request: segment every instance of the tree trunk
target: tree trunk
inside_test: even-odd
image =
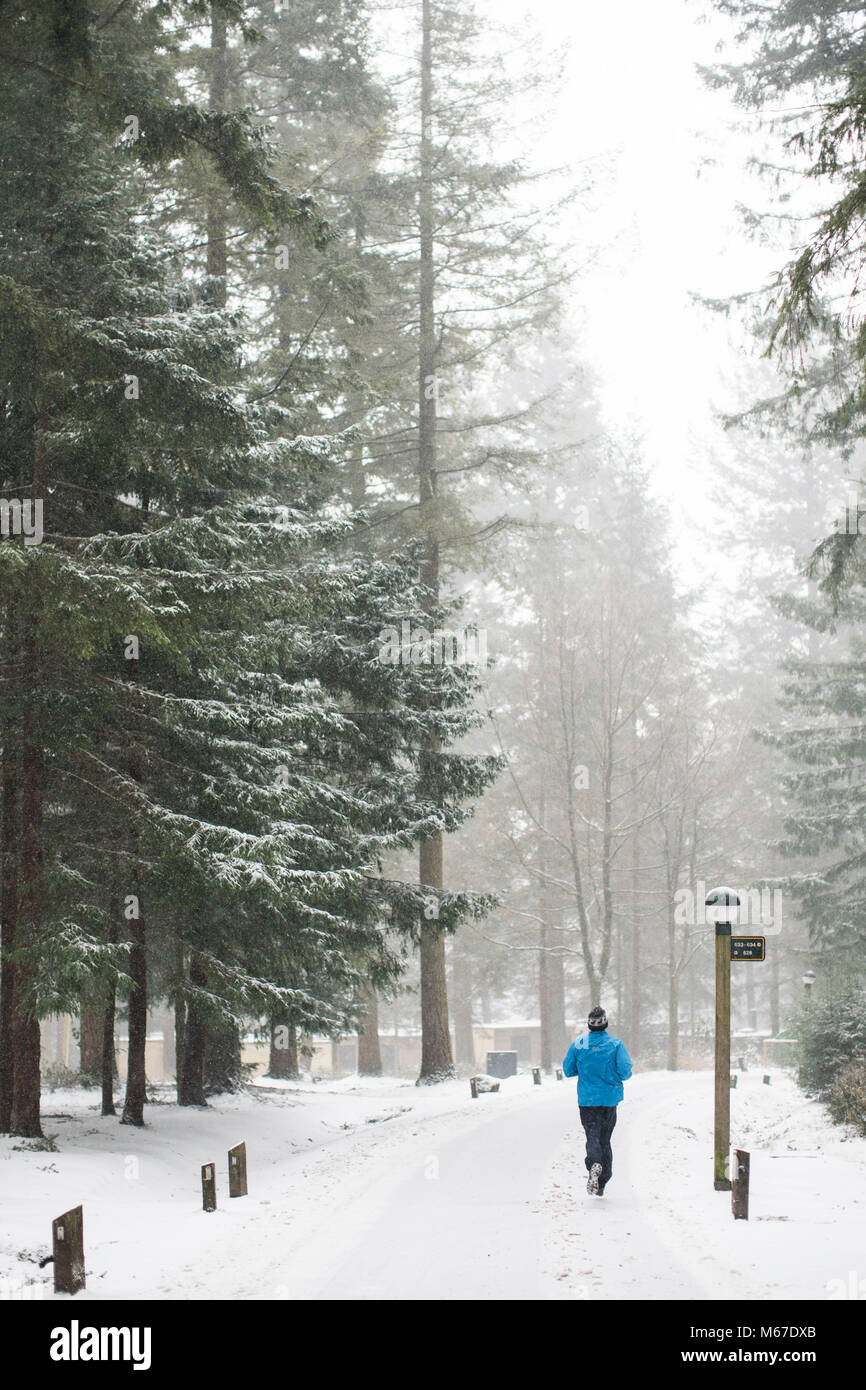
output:
[[[553,1047],[550,1011],[549,939],[549,926],[543,917],[540,926],[540,949],[538,955],[538,991],[540,1026],[540,1064],[543,1070],[548,1071],[552,1068]]]
[[[169,1076],[177,1077],[176,1032],[174,1018],[174,1012],[167,1004],[162,1011],[163,1053],[163,1077],[166,1081]]]
[[[114,1101],[114,1086],[116,1067],[115,1030],[116,992],[112,985],[103,1017],[101,1080],[102,1095],[101,1112],[103,1116],[116,1116],[116,1109]]]
[[[437,489],[436,468],[436,375],[437,357],[434,309],[434,224],[432,123],[433,115],[433,72],[431,0],[422,0],[421,114],[419,205],[419,492],[421,524],[426,533],[420,578],[429,595],[425,606],[433,619],[440,592],[440,563],[435,502]],[[420,956],[422,1031],[422,1053],[419,1083],[432,1083],[454,1075],[448,1017],[444,935],[435,918],[422,920]],[[440,895],[443,888],[443,846],[441,833],[421,843],[419,857],[420,883]],[[426,750],[431,763],[435,764],[441,752],[439,738],[429,735]]]
[[[186,970],[185,951],[182,943],[177,943],[175,952],[176,966],[177,990],[174,1000],[175,1058],[175,1076],[176,1088],[179,1092],[184,1059],[186,1032],[187,1013],[185,1000],[180,996],[180,988],[185,978]]]
[[[38,953],[41,928],[43,877],[43,805],[45,778],[45,759],[41,714],[35,703],[43,684],[40,638],[43,602],[38,568],[28,594],[29,612],[24,614],[26,635],[21,650],[21,690],[23,710],[21,718],[19,860],[20,877],[17,904],[13,907],[16,960],[12,981],[9,1033],[13,1059],[9,1132],[26,1137],[41,1137],[40,1111],[41,1089],[41,1040],[35,995],[39,972]],[[44,499],[47,480],[47,458],[37,430],[33,455],[32,499]]]
[[[781,1025],[780,989],[779,972],[779,953],[777,948],[770,952],[770,976],[769,999],[771,1033],[774,1038],[779,1036]]]
[[[128,1004],[128,1041],[126,1093],[121,1123],[141,1127],[144,1123],[144,1107],[146,1100],[146,1070],[145,1066],[147,1019],[147,982],[145,918],[139,907],[139,915],[130,921],[130,937],[129,974],[132,981]]]
[[[186,1013],[185,1036],[181,1052],[180,1073],[178,1080],[178,1104],[185,1106],[206,1106],[204,1086],[204,1061],[205,1027],[194,999],[189,1002]],[[202,988],[206,985],[206,975],[201,956],[194,950],[190,952],[189,979],[191,985]]]
[[[382,1076],[382,1065],[379,1034],[379,1010],[377,993],[373,985],[365,984],[363,992],[366,1008],[358,1036],[358,1071],[360,1075]]]
[[[19,885],[18,839],[19,781],[19,753],[15,737],[15,723],[8,715],[3,729],[2,800],[2,826],[0,830],[0,880],[2,895],[2,916],[0,920],[0,1132],[8,1132],[11,1120],[14,1066],[14,1050],[12,1037],[14,1010],[15,968],[11,956],[15,943]],[[12,613],[10,604],[7,613]]]
[[[640,1049],[641,993],[641,980],[640,927],[639,914],[640,892],[640,829],[636,828],[633,836],[631,876],[632,902],[630,917],[630,986],[629,1046],[635,1056]]]
[[[115,988],[112,984],[103,1016],[102,1052],[101,1073],[102,1095],[101,1112],[103,1116],[116,1115],[114,1100],[114,1084],[116,1068],[115,1039],[115,1025],[116,993]]]
[[[299,1066],[297,1032],[295,1025],[284,1018],[273,1022],[271,1029],[270,1050],[268,1075],[275,1078],[295,1080],[299,1078]]]
[[[424,921],[421,932],[420,963],[422,1038],[421,1066],[417,1084],[430,1084],[455,1076],[449,1028],[446,982],[444,933],[434,922]],[[440,836],[423,842],[421,846],[421,884],[442,883],[442,840]]]
[[[130,946],[128,970],[131,982],[128,1001],[128,1037],[126,1094],[121,1119],[122,1124],[140,1127],[144,1125],[144,1109],[146,1093],[147,975],[147,948],[145,918],[141,900],[141,875],[138,861],[139,837],[134,822],[131,839],[133,850],[132,902],[129,908],[129,940]],[[144,763],[141,749],[132,739],[129,758],[130,774],[137,786],[144,781]],[[133,689],[138,677],[138,657],[129,661],[129,686]],[[133,816],[137,815],[137,807],[133,804]]]
[[[668,1033],[667,1066],[668,1070],[678,1070],[679,1064],[679,974],[672,968],[669,975],[668,1000]]]
[[[95,1083],[101,1075],[104,1009],[92,991],[82,994],[79,1019],[79,1049],[80,1053],[79,1072],[82,1077]]]
[[[35,957],[41,925],[43,856],[43,793],[45,769],[41,730],[31,702],[24,712],[21,766],[21,885],[15,933],[16,952],[27,949],[30,959],[18,957],[15,968],[11,1034],[14,1062],[10,1133],[27,1137],[41,1137],[40,1110],[41,1073],[40,1068],[41,1040],[34,996],[38,975],[38,962]],[[25,645],[24,666],[24,698],[30,702],[41,683],[37,633],[32,626]]]
[[[180,1105],[205,1105],[205,1095],[236,1091],[242,1077],[239,1033],[236,1028],[216,1029],[207,1025],[190,1005],[184,1043],[177,1064],[182,1078],[178,1098]],[[225,309],[227,300],[227,242],[228,222],[225,192],[221,185],[214,184],[208,191],[206,213],[206,270],[208,281],[206,300],[214,308]],[[228,73],[227,22],[225,11],[221,6],[211,4],[209,107],[214,113],[227,110]],[[197,965],[194,973],[191,961],[190,980],[204,987],[206,980]],[[188,1067],[184,1051],[191,1050]]]
[[[452,959],[452,998],[451,1005],[454,1027],[456,1060],[460,1065],[475,1066],[475,1051],[473,1027],[473,991],[472,962],[461,947],[459,934],[455,941]]]
[[[546,831],[546,799],[544,785],[542,785],[539,801],[538,819],[541,832],[541,840],[538,850],[541,876],[538,880],[539,948],[537,963],[538,977],[538,996],[540,1031],[540,1064],[543,1070],[549,1071],[552,1065],[553,1047],[550,1010],[551,1002],[549,959],[550,937],[549,914],[549,894],[547,878]]]
[[[629,997],[628,1044],[634,1056],[638,1053],[640,1043],[641,992],[640,963],[641,846],[639,773],[638,764],[638,719],[637,712],[638,698],[634,690],[631,697],[634,708],[629,730],[630,740],[629,758],[631,815],[635,826],[631,841],[631,905],[629,915]]]
[[[114,1084],[117,1074],[115,1040],[116,984],[113,979],[107,993],[102,1021],[101,1077],[102,1095],[101,1112],[103,1116],[116,1115],[114,1100]],[[113,944],[117,939],[117,926],[120,909],[118,895],[112,894],[110,899],[107,938],[108,944]]]
[[[549,1023],[551,1040],[551,1047],[554,1063],[558,1064],[564,1057],[570,1042],[566,1021],[565,1006],[565,975],[563,955],[555,948],[547,957]]]

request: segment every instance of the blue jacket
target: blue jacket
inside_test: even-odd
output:
[[[622,1040],[608,1035],[606,1031],[594,1031],[582,1036],[572,1043],[563,1062],[564,1076],[578,1078],[578,1106],[616,1106],[623,1098],[623,1081],[632,1076],[631,1060]]]

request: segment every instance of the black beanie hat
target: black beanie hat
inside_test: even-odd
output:
[[[599,1006],[594,1006],[590,1012],[587,1020],[590,1031],[602,1031],[607,1028],[608,1024],[607,1016],[603,1008]]]

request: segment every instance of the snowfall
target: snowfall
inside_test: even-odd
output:
[[[616,1300],[629,1299],[866,1299],[866,1140],[831,1124],[821,1103],[806,1097],[786,1072],[775,1070],[765,1085],[760,1072],[742,1072],[731,1095],[733,1144],[751,1153],[750,1220],[733,1220],[729,1193],[714,1191],[712,1168],[713,1081],[711,1071],[643,1072],[628,1082],[614,1135],[614,1176],[603,1198],[588,1196],[574,1081],[518,1075],[472,1100],[467,1079],[421,1088],[406,1080],[347,1078],[337,1081],[261,1082],[200,1109],[178,1109],[168,1092],[147,1108],[147,1127],[137,1130],[100,1116],[96,1091],[61,1089],[43,1096],[43,1128],[52,1143],[0,1138],[0,1299],[54,1298],[52,1265],[38,1266],[51,1251],[51,1219],[83,1203],[87,1286],[74,1300],[267,1299]],[[248,1196],[228,1198],[227,1150],[242,1140],[247,1146]],[[201,1165],[216,1163],[218,1210],[202,1211]]]

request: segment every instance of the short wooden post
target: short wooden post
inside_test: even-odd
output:
[[[83,1243],[83,1209],[81,1205],[54,1219],[52,1225],[54,1276],[54,1292],[74,1294],[85,1287],[85,1273]]]
[[[247,1181],[247,1167],[245,1142],[242,1142],[228,1151],[229,1175],[229,1198],[239,1197],[248,1194]]]
[[[732,1212],[735,1219],[748,1219],[749,1209],[750,1153],[746,1151],[735,1149],[734,1176],[732,1187]]]
[[[563,1072],[561,1068],[556,1068],[555,1074],[557,1082],[563,1080]]]
[[[474,1099],[478,1098],[477,1078],[474,1076],[470,1078],[470,1089],[472,1098]]]
[[[734,1090],[737,1086],[738,1077],[736,1073],[732,1073],[730,1076],[730,1087]]]
[[[763,1074],[763,1084],[767,1085],[771,1085],[771,1078],[769,1074]]]
[[[216,1193],[215,1167],[213,1163],[202,1165],[201,1176],[203,1203],[203,1211],[210,1212],[215,1211],[217,1206]]]
[[[540,1068],[532,1068],[533,1081],[534,1085],[541,1085],[541,1072]]]

